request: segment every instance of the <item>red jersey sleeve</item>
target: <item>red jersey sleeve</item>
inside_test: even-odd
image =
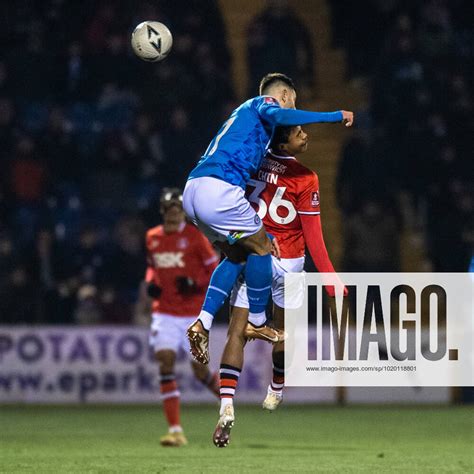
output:
[[[145,246],[146,244],[146,252],[147,266],[145,274],[145,283],[154,283],[159,285],[159,279],[158,274],[154,267],[153,262],[152,254],[150,250],[150,242],[151,238],[147,232]]]
[[[299,185],[298,197],[296,203],[296,209],[299,215],[320,215],[320,206],[319,183],[318,177],[315,172],[311,172],[303,177]]]

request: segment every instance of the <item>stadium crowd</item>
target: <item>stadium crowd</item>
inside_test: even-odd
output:
[[[0,110],[0,323],[128,323],[133,320],[139,282],[145,272],[144,229],[158,222],[158,195],[163,186],[183,185],[188,172],[223,119],[236,104],[229,71],[231,58],[218,2],[211,0],[137,1],[129,0],[101,1],[21,0],[1,3]],[[472,99],[472,34],[462,13],[469,2],[458,0],[331,2],[335,45],[347,48],[351,79],[368,81],[372,95],[369,125],[355,133],[345,146],[340,165],[337,194],[348,224],[346,240],[352,251],[344,259],[345,270],[399,270],[396,235],[406,219],[426,236],[428,256],[435,271],[466,271],[472,246],[473,181],[470,151]],[[309,90],[313,84],[313,49],[295,14],[279,1],[280,8],[266,10],[250,24],[248,57],[252,84],[266,71],[277,69],[294,76]],[[132,55],[128,41],[132,29],[142,18],[160,18],[174,32],[173,54],[159,65],[142,62]],[[368,262],[364,255],[377,244],[382,249],[383,261]],[[404,196],[411,213],[400,212],[399,194]],[[372,222],[383,222],[383,231],[374,237]]]
[[[332,0],[334,43],[346,48],[350,75],[354,81],[365,80],[369,86],[371,101],[368,125],[360,130],[346,143],[340,164],[337,194],[347,224],[345,270],[400,271],[396,239],[403,224],[411,227],[424,243],[426,258],[425,270],[462,272],[468,270],[474,243],[473,215],[474,209],[474,178],[472,162],[473,113],[472,80],[474,31],[466,15],[473,3],[462,0],[429,0],[415,1],[393,0],[370,0],[362,2],[343,2]],[[381,231],[375,237],[372,230],[376,221]],[[374,261],[369,255],[382,255],[386,257]],[[369,251],[384,246],[385,253]]]
[[[222,120],[235,105],[229,74],[230,55],[226,46],[223,22],[216,2],[212,0],[142,1],[126,0],[108,1],[21,0],[0,5],[2,51],[0,57],[0,158],[3,170],[0,177],[0,323],[52,322],[59,323],[131,322],[139,282],[144,276],[146,262],[144,250],[145,229],[159,221],[159,193],[163,186],[183,185],[189,170]],[[142,18],[159,18],[172,29],[174,38],[173,54],[159,65],[142,62],[132,54],[129,39],[132,29]]]

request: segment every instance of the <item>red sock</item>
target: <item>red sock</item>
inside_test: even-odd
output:
[[[225,364],[220,364],[220,399],[227,398],[233,399],[234,397],[238,381],[240,375],[241,369]]]
[[[178,389],[174,374],[169,374],[161,376],[160,385],[161,398],[163,402],[163,407],[169,427],[175,427],[180,426],[180,393]]]

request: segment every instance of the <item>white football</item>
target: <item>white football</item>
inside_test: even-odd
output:
[[[169,53],[171,49],[173,41],[172,35],[167,26],[162,23],[155,21],[144,21],[137,26],[134,30],[131,37],[131,45],[136,55],[141,59],[153,62],[163,60]]]

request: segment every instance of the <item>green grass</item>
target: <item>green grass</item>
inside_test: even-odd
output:
[[[439,407],[345,407],[283,406],[277,413],[269,414],[256,407],[237,407],[237,416],[230,446],[224,449],[215,448],[210,439],[217,417],[217,407],[184,407],[182,421],[190,445],[184,448],[161,448],[157,439],[167,430],[159,407],[0,407],[0,472],[103,473],[109,472],[196,473],[315,472],[398,472],[402,473],[425,472],[473,472],[473,409],[468,407],[443,408]]]

